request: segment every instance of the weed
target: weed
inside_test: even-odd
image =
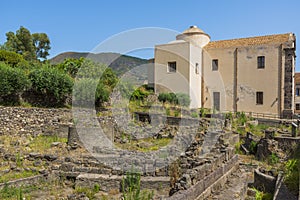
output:
[[[279,160],[278,156],[274,153],[273,153],[269,156],[268,160],[268,163],[272,165],[274,165],[278,163],[279,161]]]
[[[126,173],[126,178],[125,176],[122,180],[122,188],[123,196],[124,200],[149,200],[153,198],[153,192],[154,191],[150,192],[146,190],[141,191],[140,187],[140,183],[141,175],[140,173],[136,171],[132,168],[131,171]]]
[[[192,112],[191,115],[192,118],[198,118],[198,113],[196,112]]]
[[[256,154],[257,148],[257,142],[253,141],[251,141],[249,149],[251,154]]]

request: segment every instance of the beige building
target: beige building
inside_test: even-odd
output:
[[[294,91],[295,57],[296,42],[295,35],[291,33],[237,39],[218,41],[210,41],[210,36],[194,25],[177,36],[175,41],[165,44],[155,45],[155,61],[154,68],[149,68],[149,83],[154,83],[154,88],[156,93],[171,91],[176,93],[180,92],[188,94],[191,99],[191,108],[213,108],[220,111],[231,111],[235,112],[239,111],[268,114],[280,117],[291,117],[294,111]]]

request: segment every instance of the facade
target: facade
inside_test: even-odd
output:
[[[258,113],[270,114],[286,118],[292,116],[294,111],[294,85],[296,39],[294,34],[290,33],[237,39],[217,41],[210,42],[210,36],[195,26],[192,26],[176,37],[176,40],[169,43],[155,46],[155,59],[154,68],[149,69],[149,83],[153,83],[154,87],[156,93],[164,92],[168,91],[176,93],[180,92],[188,94],[191,99],[191,108],[213,108],[220,111],[229,111],[236,112],[240,111]]]
[[[295,73],[295,112],[296,114],[300,114],[300,73]]]

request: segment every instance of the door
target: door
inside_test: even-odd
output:
[[[220,92],[213,92],[213,103],[214,109],[217,109],[215,110],[220,111]]]

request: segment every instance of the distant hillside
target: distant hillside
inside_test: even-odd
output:
[[[70,52],[66,52],[58,55],[50,59],[51,64],[57,64],[62,62],[67,58],[80,58],[82,57],[91,59],[95,61],[109,65],[117,74],[117,75],[121,75],[133,68],[137,66],[138,66],[149,63],[149,60],[139,58],[125,55],[123,55],[116,53],[102,53],[96,54],[90,53]],[[141,74],[143,77],[144,75]]]

